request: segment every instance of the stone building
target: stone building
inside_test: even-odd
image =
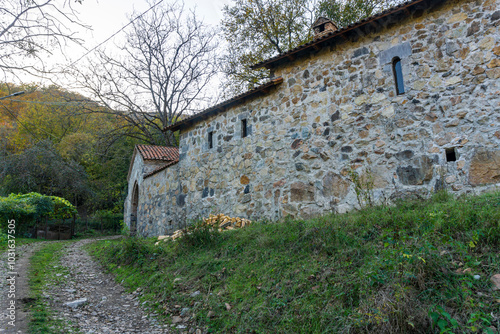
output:
[[[345,212],[367,201],[390,202],[402,197],[425,197],[442,188],[458,194],[483,191],[500,186],[500,0],[413,0],[343,28],[338,28],[324,20],[317,21],[318,35],[313,41],[255,65],[271,69],[272,76],[266,84],[176,123],[167,129],[180,131],[179,160],[171,161],[153,172],[144,171],[137,154],[131,165],[130,190],[125,211],[126,222],[130,225],[135,213],[132,197],[136,195],[139,232],[144,235],[166,234],[189,222],[216,212],[247,218],[277,220],[286,216],[306,218],[329,212]]]
[[[177,148],[148,145],[136,145],[132,157],[127,178],[128,182],[128,193],[124,205],[126,221],[132,234],[135,234],[138,228],[140,234],[148,234],[147,225],[142,224],[143,220],[146,216],[152,218],[153,216],[148,213],[153,213],[156,207],[164,209],[164,197],[159,198],[147,193],[150,185],[160,181],[161,175],[153,178],[157,174],[171,166],[177,164],[179,160],[179,153]],[[155,217],[156,219],[166,216],[166,211],[163,215],[158,212]],[[141,222],[138,227],[137,221]]]

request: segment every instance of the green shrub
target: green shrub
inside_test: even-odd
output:
[[[0,197],[0,218],[1,220],[0,227],[6,228],[8,220],[16,219],[16,233],[31,227],[36,221],[40,221],[42,218],[57,219],[67,219],[78,213],[76,209],[69,201],[62,198],[54,196],[48,196],[33,192],[25,194],[11,194],[7,197]]]

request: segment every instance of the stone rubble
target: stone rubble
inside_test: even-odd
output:
[[[91,258],[82,246],[95,240],[81,240],[67,245],[63,251],[61,263],[69,272],[61,282],[49,284],[45,295],[48,299],[50,306],[58,318],[63,318],[66,322],[70,322],[83,333],[90,334],[123,334],[140,333],[149,334],[172,333],[195,333],[197,328],[187,328],[186,324],[182,324],[174,318],[173,324],[163,323],[157,319],[158,315],[147,310],[147,302],[140,302],[141,289],[128,294],[123,287],[115,282],[112,275],[104,273],[102,267]],[[200,329],[197,333],[203,333]]]

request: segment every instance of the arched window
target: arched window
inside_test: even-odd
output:
[[[395,57],[392,62],[392,67],[394,76],[395,84],[397,95],[405,94],[403,77],[401,60],[399,57]]]

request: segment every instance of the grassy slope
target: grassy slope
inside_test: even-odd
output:
[[[491,290],[490,276],[500,272],[500,193],[454,200],[445,194],[436,195],[431,201],[402,203],[396,207],[378,207],[343,215],[332,215],[309,221],[286,221],[282,223],[257,223],[246,229],[219,233],[202,230],[175,242],[169,241],[155,247],[153,239],[132,239],[99,242],[91,246],[93,254],[114,272],[119,280],[132,289],[142,288],[144,299],[149,299],[168,316],[179,315],[181,308],[190,307],[191,323],[206,326],[210,332],[223,333],[419,333],[493,331],[492,326],[500,328],[500,292]],[[194,297],[189,296],[198,289],[202,293]]]

